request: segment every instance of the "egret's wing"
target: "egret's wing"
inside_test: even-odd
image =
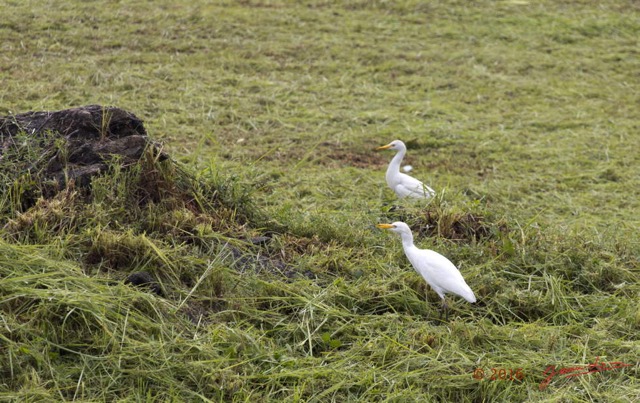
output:
[[[452,293],[460,296],[470,302],[475,302],[476,300],[474,293],[466,283],[460,272],[453,263],[444,256],[432,250],[423,250],[417,249],[415,256],[410,259],[414,267],[433,288],[442,290],[446,293]]]
[[[420,181],[408,175],[399,173],[399,180],[394,189],[397,195],[402,198],[405,197],[423,198],[427,198],[431,197],[435,194],[434,190],[424,184]]]

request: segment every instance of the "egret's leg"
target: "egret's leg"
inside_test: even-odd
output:
[[[449,319],[448,306],[445,297],[443,297],[442,300],[442,305],[439,319],[442,320],[442,314],[445,313],[445,320],[448,321]]]

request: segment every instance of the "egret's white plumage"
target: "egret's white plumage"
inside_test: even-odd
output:
[[[405,254],[415,269],[434,290],[440,297],[443,302],[443,310],[447,311],[447,306],[445,298],[445,293],[450,293],[458,295],[471,303],[476,302],[476,298],[472,290],[466,283],[460,272],[453,263],[444,256],[432,250],[420,249],[415,246],[413,240],[413,235],[408,225],[403,222],[395,222],[391,224],[377,224],[380,229],[388,229],[399,234],[401,237],[403,247]]]
[[[397,150],[397,153],[391,161],[386,172],[386,181],[388,185],[396,194],[400,198],[408,197],[417,198],[429,198],[435,195],[435,191],[420,181],[404,173],[400,172],[400,165],[406,153],[406,146],[401,140],[395,140],[388,144],[377,148],[377,150],[387,150],[385,149]]]

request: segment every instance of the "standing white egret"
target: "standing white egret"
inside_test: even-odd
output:
[[[406,146],[401,140],[395,140],[388,144],[375,149],[378,150],[384,150],[389,149],[398,151],[390,163],[386,172],[386,181],[388,185],[396,194],[400,198],[408,197],[419,198],[429,198],[435,195],[435,191],[420,181],[404,173],[400,172],[400,165],[406,153]]]
[[[434,251],[426,249],[419,249],[414,245],[412,232],[408,225],[403,222],[395,222],[391,224],[378,224],[377,227],[383,229],[388,229],[399,234],[401,236],[404,252],[414,268],[442,299],[442,310],[440,314],[440,319],[444,310],[448,321],[448,308],[445,297],[445,293],[450,293],[458,295],[471,303],[476,302],[476,298],[472,290],[466,283],[460,272],[453,263],[444,256]]]

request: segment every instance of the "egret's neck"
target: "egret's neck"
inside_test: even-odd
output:
[[[404,250],[406,251],[407,250],[415,247],[412,233],[401,232],[400,234]]]
[[[387,170],[387,176],[392,175],[400,171],[400,166],[406,152],[406,150],[400,149],[393,158],[390,163]]]

